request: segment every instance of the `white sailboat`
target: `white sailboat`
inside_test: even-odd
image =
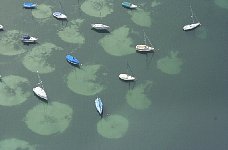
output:
[[[95,106],[99,114],[102,116],[103,112],[103,104],[101,98],[97,97],[95,100]]]
[[[151,43],[149,39],[146,35],[144,31],[144,44],[142,44],[136,45],[136,51],[139,52],[153,52],[155,50]],[[150,45],[151,46],[146,45],[146,40],[148,40],[148,41]]]
[[[196,22],[194,18],[196,18],[196,16],[194,16],[191,6],[190,4],[191,15],[192,21],[192,23],[190,24],[188,24],[183,27],[183,30],[186,31],[192,30],[200,26],[202,24],[198,21]]]
[[[135,79],[136,78],[126,73],[121,73],[120,75],[119,73],[119,78],[125,81],[134,81]]]
[[[64,14],[60,12],[54,12],[53,15],[55,18],[60,19],[67,19],[67,16]]]
[[[108,30],[110,27],[107,25],[98,23],[96,24],[91,24],[91,27],[98,30]]]
[[[121,80],[128,81],[134,81],[136,78],[133,76],[127,73],[121,73],[120,75],[119,73],[119,77]],[[130,69],[129,63],[128,65],[127,63],[127,67]],[[127,70],[128,70],[128,69],[127,68]],[[132,71],[131,70],[131,72],[132,72]]]
[[[33,88],[33,92],[39,97],[45,100],[46,101],[48,101],[48,98],[43,86],[42,81],[40,78],[39,73],[38,76],[39,81],[36,87]],[[37,72],[38,74],[38,71]]]

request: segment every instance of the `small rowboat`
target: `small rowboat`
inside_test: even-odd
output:
[[[0,30],[3,30],[3,25],[0,25]]]
[[[95,106],[99,114],[102,115],[103,111],[103,104],[100,97],[99,99],[98,96],[95,100]]]
[[[128,74],[119,74],[119,78],[122,80],[127,81],[134,81],[135,79],[136,78]]]
[[[79,65],[80,64],[79,60],[74,57],[71,55],[67,55],[66,58],[66,60],[70,63],[74,65]]]
[[[136,45],[136,51],[141,52],[149,52],[154,51],[154,47],[152,47],[145,45]]]
[[[129,2],[125,2],[127,1],[123,2],[122,1],[122,6],[129,9],[136,9],[137,7],[138,6]]]
[[[200,22],[196,22],[198,23],[188,24],[190,25],[185,25],[183,28],[184,31],[192,30],[196,28],[201,25]]]
[[[24,2],[23,5],[24,8],[33,9],[37,7],[37,4],[36,3],[28,2]]]
[[[54,12],[53,15],[55,18],[60,19],[67,19],[67,16],[66,15],[61,13],[62,12]]]
[[[110,28],[108,25],[100,24],[91,24],[92,28],[99,30],[106,30]]]

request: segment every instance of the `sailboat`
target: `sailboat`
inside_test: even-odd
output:
[[[57,12],[53,12],[53,14],[52,14],[56,19],[63,20],[67,20],[67,15],[66,15],[63,13],[59,11],[55,11]],[[65,12],[60,1],[59,0],[59,4],[63,12]]]
[[[99,23],[95,23],[97,24],[91,24],[91,27],[97,30],[108,30],[110,27],[107,25]]]
[[[121,80],[128,81],[134,81],[136,78],[133,76],[127,73],[121,73],[120,75],[119,73],[119,77]],[[130,69],[129,63],[128,65],[127,63],[127,67]]]
[[[103,112],[103,104],[101,98],[97,97],[95,100],[95,106],[100,116],[102,116]]]
[[[144,31],[144,44],[142,44],[136,45],[136,51],[139,52],[153,52],[154,50],[154,48],[151,43],[149,39],[146,35]],[[147,39],[150,44],[150,46],[146,45],[146,41]]]
[[[110,26],[100,23],[92,23],[91,25],[92,29],[94,29],[100,31],[107,30],[111,27]],[[100,18],[102,21],[101,13],[100,11]]]
[[[39,97],[43,99],[47,102],[48,100],[48,98],[43,86],[42,81],[40,78],[39,73],[38,76],[39,81],[36,87],[33,88],[33,92]],[[38,74],[38,71],[37,72]]]
[[[67,16],[64,14],[60,12],[54,12],[53,15],[55,18],[60,19],[67,19]]]
[[[196,16],[194,16],[191,6],[190,4],[191,15],[192,21],[192,23],[190,24],[188,24],[183,27],[183,30],[186,31],[192,30],[200,26],[201,24],[201,23],[197,21],[198,22],[195,22],[194,17],[196,18]]]

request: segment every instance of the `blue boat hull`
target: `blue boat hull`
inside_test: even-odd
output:
[[[79,65],[80,64],[79,60],[78,60],[74,57],[72,55],[68,55],[67,54],[66,59],[69,63],[76,65]]]
[[[29,2],[25,2],[24,4],[23,2],[23,7],[25,8],[32,9],[37,7],[37,4]]]

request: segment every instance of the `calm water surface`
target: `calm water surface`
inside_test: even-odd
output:
[[[185,0],[156,0],[132,1],[141,7],[137,10],[129,10],[122,8],[120,0],[107,2],[112,7],[113,12],[105,17],[98,17],[90,16],[82,11],[80,6],[86,1],[78,0],[68,0],[63,1],[53,0],[47,1],[43,0],[37,1],[39,6],[50,6],[51,11],[63,11],[68,17],[68,22],[57,20],[51,16],[38,19],[31,13],[35,10],[22,9],[23,0],[2,0],[0,7],[0,24],[4,25],[5,30],[0,32],[0,39],[4,39],[5,34],[15,29],[21,35],[26,32],[39,38],[39,43],[30,45],[23,45],[19,39],[14,39],[15,49],[20,46],[26,51],[17,55],[6,55],[0,51],[0,72],[3,77],[13,75],[28,79],[28,85],[20,85],[24,91],[29,91],[30,95],[27,100],[17,105],[9,106],[1,104],[0,108],[0,141],[6,141],[12,139],[16,139],[28,142],[27,144],[34,146],[38,150],[80,149],[85,150],[92,149],[96,150],[107,149],[112,150],[116,149],[147,150],[212,150],[216,149],[226,150],[228,146],[227,142],[228,134],[227,130],[228,122],[227,116],[228,110],[227,92],[228,84],[228,72],[227,68],[228,60],[227,45],[228,33],[227,29],[228,19],[227,1],[218,6],[214,0],[189,1]],[[30,130],[25,122],[27,112],[37,105],[42,104],[44,108],[36,113],[49,113],[49,106],[53,101],[68,105],[73,111],[69,124],[63,131],[48,135],[41,135]],[[65,55],[71,52],[82,62],[82,68],[87,65],[100,64],[102,69],[96,73],[97,78],[94,82],[101,83],[105,88],[100,92],[88,96],[73,92],[67,85],[67,76],[73,71],[77,72],[79,68],[72,66],[65,61]],[[25,56],[33,49],[45,43],[51,43],[64,50],[51,52],[45,61],[56,69],[49,72],[40,74],[49,97],[49,104],[44,103],[32,94],[32,88],[38,81],[36,73],[26,68],[23,62]],[[98,41],[123,26],[128,28],[131,41],[130,47],[134,48],[138,44],[143,42],[143,30],[157,50],[154,54],[143,55],[133,52],[127,55],[115,56],[105,51]],[[110,129],[122,133],[120,138],[108,138],[100,134],[97,130],[97,124],[101,119],[95,110],[94,99],[98,96],[103,99],[104,107],[104,120],[113,115],[123,116],[128,122],[127,130],[123,132],[119,127],[118,122],[113,124]],[[71,26],[71,20],[80,19],[84,21],[77,30],[85,39],[84,43],[72,43],[62,40],[57,33]],[[149,102],[145,107],[138,109],[133,107],[127,101],[126,96],[130,91],[134,91],[146,83],[150,84],[136,95],[137,101],[133,105],[140,106],[143,99],[148,98]],[[190,32],[184,32],[181,27],[191,21],[190,3],[202,26]],[[133,85],[118,80],[118,74],[127,71],[127,62],[137,79]],[[110,33],[101,33],[91,30],[90,23],[103,22],[111,26]],[[131,18],[136,11],[146,12],[139,15],[138,25]],[[8,93],[1,87],[1,103],[5,102]],[[5,145],[0,142],[0,150],[8,150]],[[2,52],[6,46],[4,42],[0,42]],[[33,149],[25,146],[19,149]],[[158,66],[162,62],[163,70]],[[151,21],[145,20],[148,15]],[[15,101],[21,97],[15,96]],[[123,42],[119,40],[119,46]],[[114,48],[119,50],[118,45]],[[50,12],[46,11],[44,16]],[[219,5],[223,0],[218,1]],[[168,61],[163,61],[169,57]]]

